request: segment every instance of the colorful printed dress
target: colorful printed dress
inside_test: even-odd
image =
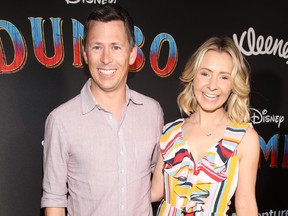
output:
[[[236,153],[236,148],[242,139],[250,123],[243,124],[231,123],[227,126],[223,139],[210,148],[210,150],[198,161],[194,161],[193,156],[183,138],[183,134],[182,127],[185,120],[182,118],[165,125],[162,134],[160,145],[161,150],[164,160],[164,165],[163,170],[165,185],[165,193],[164,198],[159,206],[157,215],[162,216],[225,216],[227,204],[235,192],[238,179],[239,159]]]

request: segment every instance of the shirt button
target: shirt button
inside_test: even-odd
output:
[[[123,205],[122,203],[121,208],[124,209],[124,204]]]
[[[120,155],[123,155],[123,151],[120,151]]]
[[[124,192],[124,187],[121,187],[121,191]]]
[[[113,118],[112,115],[109,115],[109,119],[111,120]]]
[[[121,173],[123,174],[124,173],[124,169],[121,169]]]

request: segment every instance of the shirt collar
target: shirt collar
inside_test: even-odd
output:
[[[80,94],[82,102],[81,101],[82,107],[82,114],[84,114],[84,115],[92,111],[95,107],[99,110],[103,108],[98,104],[96,100],[93,96],[91,90],[91,82],[92,82],[91,78],[89,78],[83,87]],[[141,100],[141,99],[137,93],[129,88],[127,84],[126,86],[126,101],[127,107],[130,103],[130,100],[133,104],[138,105],[142,105],[143,103]]]

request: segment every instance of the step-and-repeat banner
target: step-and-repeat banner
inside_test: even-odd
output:
[[[261,142],[261,157],[258,171],[256,192],[260,215],[288,215],[288,185],[288,25],[287,8],[284,1],[251,1],[247,3],[240,1],[236,2],[226,1],[183,1],[151,0],[84,0],[9,1],[1,1],[0,14],[0,184],[0,216],[13,216],[17,215],[32,216],[43,215],[40,207],[42,172],[42,144],[45,118],[52,109],[78,94],[88,77],[81,56],[81,41],[83,37],[83,25],[85,19],[95,5],[105,3],[117,3],[123,6],[129,11],[135,22],[136,39],[138,47],[138,60],[129,73],[128,83],[131,88],[157,99],[161,104],[165,113],[165,121],[169,122],[179,117],[176,99],[179,89],[179,77],[188,58],[204,40],[213,35],[227,35],[232,37],[251,65],[252,75],[251,114],[254,125],[259,134]],[[228,215],[233,215],[235,211],[232,204]]]

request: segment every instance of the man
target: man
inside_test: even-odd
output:
[[[80,94],[52,111],[47,118],[45,125],[43,171],[44,169],[43,186],[43,194],[40,207],[45,208],[45,216],[52,216],[65,215],[66,210],[70,216],[152,216],[152,210],[150,198],[151,172],[156,162],[159,150],[158,145],[163,124],[163,111],[158,102],[153,99],[131,90],[126,84],[129,68],[135,61],[137,54],[137,49],[135,45],[134,24],[126,10],[115,4],[96,5],[98,6],[88,17],[85,24],[83,46],[83,57],[90,71],[91,76],[83,87]]]

